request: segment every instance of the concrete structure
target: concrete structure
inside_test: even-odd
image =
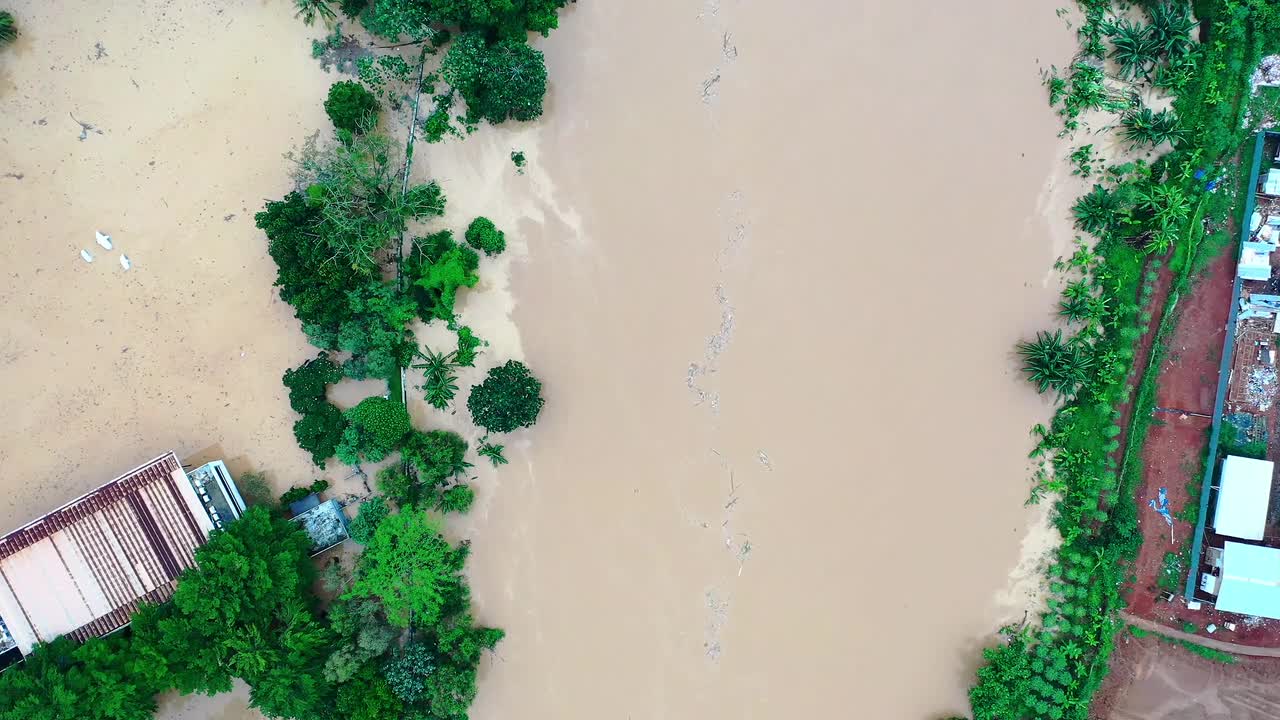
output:
[[[317,495],[313,494],[292,505],[307,508],[294,517],[293,521],[299,523],[311,539],[311,554],[314,556],[341,543],[349,536],[346,519],[341,506],[336,500],[331,499],[321,503]]]
[[[1244,615],[1280,619],[1280,549],[1227,541],[1224,546],[1222,556],[1222,569],[1215,608],[1220,611],[1231,612]]]
[[[172,451],[134,469],[38,519],[0,538],[0,653],[15,648],[25,655],[37,644],[65,634],[79,641],[110,633],[128,624],[133,613],[143,604],[163,602],[172,596],[180,572],[194,565],[194,551],[207,540],[210,531],[243,512],[244,506],[222,462],[206,464],[192,473],[199,481],[188,476]]]
[[[1274,462],[1236,456],[1227,456],[1223,462],[1213,522],[1213,531],[1220,535],[1236,538],[1259,541],[1263,539],[1270,499],[1274,466]]]

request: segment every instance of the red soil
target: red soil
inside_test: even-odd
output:
[[[1179,591],[1172,602],[1159,601],[1158,580],[1166,552],[1182,553],[1191,540],[1195,526],[1176,517],[1189,500],[1188,485],[1198,488],[1201,481],[1211,418],[1156,411],[1143,451],[1143,482],[1136,495],[1144,542],[1134,567],[1135,581],[1127,588],[1130,613],[1177,628],[1189,621],[1202,630],[1210,624],[1217,624],[1216,639],[1255,646],[1280,647],[1280,623],[1270,621],[1246,628],[1239,617],[1206,609],[1188,611]],[[1168,342],[1168,349],[1157,380],[1156,405],[1161,408],[1212,415],[1234,275],[1234,253],[1226,251],[1209,266],[1179,303],[1177,324]],[[1157,498],[1160,487],[1166,488],[1170,510],[1175,516],[1172,530],[1148,503]],[[1237,631],[1228,631],[1222,626],[1227,622],[1237,622]]]

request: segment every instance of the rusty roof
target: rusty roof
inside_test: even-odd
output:
[[[206,541],[212,524],[174,453],[168,452],[0,538],[0,617],[24,654],[35,644],[65,634],[79,640],[108,633],[127,625],[132,614],[144,603],[162,602],[172,596],[179,573],[194,565],[194,550]]]

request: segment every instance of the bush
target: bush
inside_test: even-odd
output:
[[[357,464],[362,457],[372,462],[380,461],[399,448],[410,429],[410,419],[405,407],[395,400],[376,396],[367,398],[346,413],[348,425],[336,450],[339,459],[350,465]]]
[[[363,502],[360,507],[357,516],[349,523],[349,531],[351,539],[363,545],[370,541],[379,524],[391,513],[384,497],[375,496]]]
[[[475,495],[473,489],[463,483],[452,487],[442,492],[437,499],[436,508],[441,512],[453,512],[464,513],[468,511],[474,502]]]
[[[492,221],[484,217],[476,217],[468,227],[465,234],[466,242],[472,247],[483,252],[489,256],[500,254],[505,248],[505,236],[503,232],[497,229]]]
[[[529,427],[533,425],[546,401],[540,396],[542,384],[523,363],[512,360],[502,365],[491,369],[483,382],[472,389],[467,402],[468,409],[477,425],[491,432],[509,432],[521,427]]]
[[[355,81],[342,81],[333,84],[329,90],[328,97],[324,103],[325,110],[336,129],[359,134],[376,128],[380,106],[376,97],[361,84]]]

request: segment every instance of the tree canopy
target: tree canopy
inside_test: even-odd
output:
[[[505,234],[497,228],[491,220],[482,216],[474,219],[467,228],[465,235],[466,242],[472,247],[490,256],[500,254],[505,248]]]
[[[427,38],[442,30],[479,31],[493,36],[522,37],[528,30],[546,35],[558,26],[557,12],[566,5],[568,0],[373,0],[362,18],[367,30],[392,40],[405,36],[417,39]]]
[[[396,400],[376,396],[366,398],[346,413],[348,424],[336,452],[340,460],[351,465],[357,464],[362,457],[373,462],[377,462],[399,449],[410,429],[410,419],[405,407]]]
[[[126,643],[123,637],[94,638],[81,645],[64,636],[36,647],[23,664],[0,674],[0,720],[151,720],[156,708],[154,696],[165,687],[156,666],[145,663],[125,653]]]
[[[437,522],[421,510],[406,508],[399,513],[388,517],[380,523],[359,561],[357,576],[347,597],[374,597],[382,602],[388,618],[393,624],[403,627],[430,627],[439,621],[447,605],[465,605],[468,592],[460,574],[468,554],[467,546],[452,547],[440,532]]]
[[[340,81],[331,86],[324,105],[326,112],[336,129],[356,134],[363,133],[374,129],[377,125],[380,106],[376,97],[359,82],[351,81]]]
[[[533,426],[545,402],[541,395],[542,384],[523,363],[511,359],[505,364],[491,369],[483,382],[472,389],[467,401],[467,407],[477,425],[491,432],[509,432],[521,427]]]
[[[478,33],[465,33],[454,40],[441,65],[441,75],[463,98],[467,105],[467,121],[473,123],[484,120],[497,125],[509,119],[528,121],[538,118],[542,113],[542,102],[547,86],[547,71],[542,53],[521,40],[514,39],[491,42]]]

